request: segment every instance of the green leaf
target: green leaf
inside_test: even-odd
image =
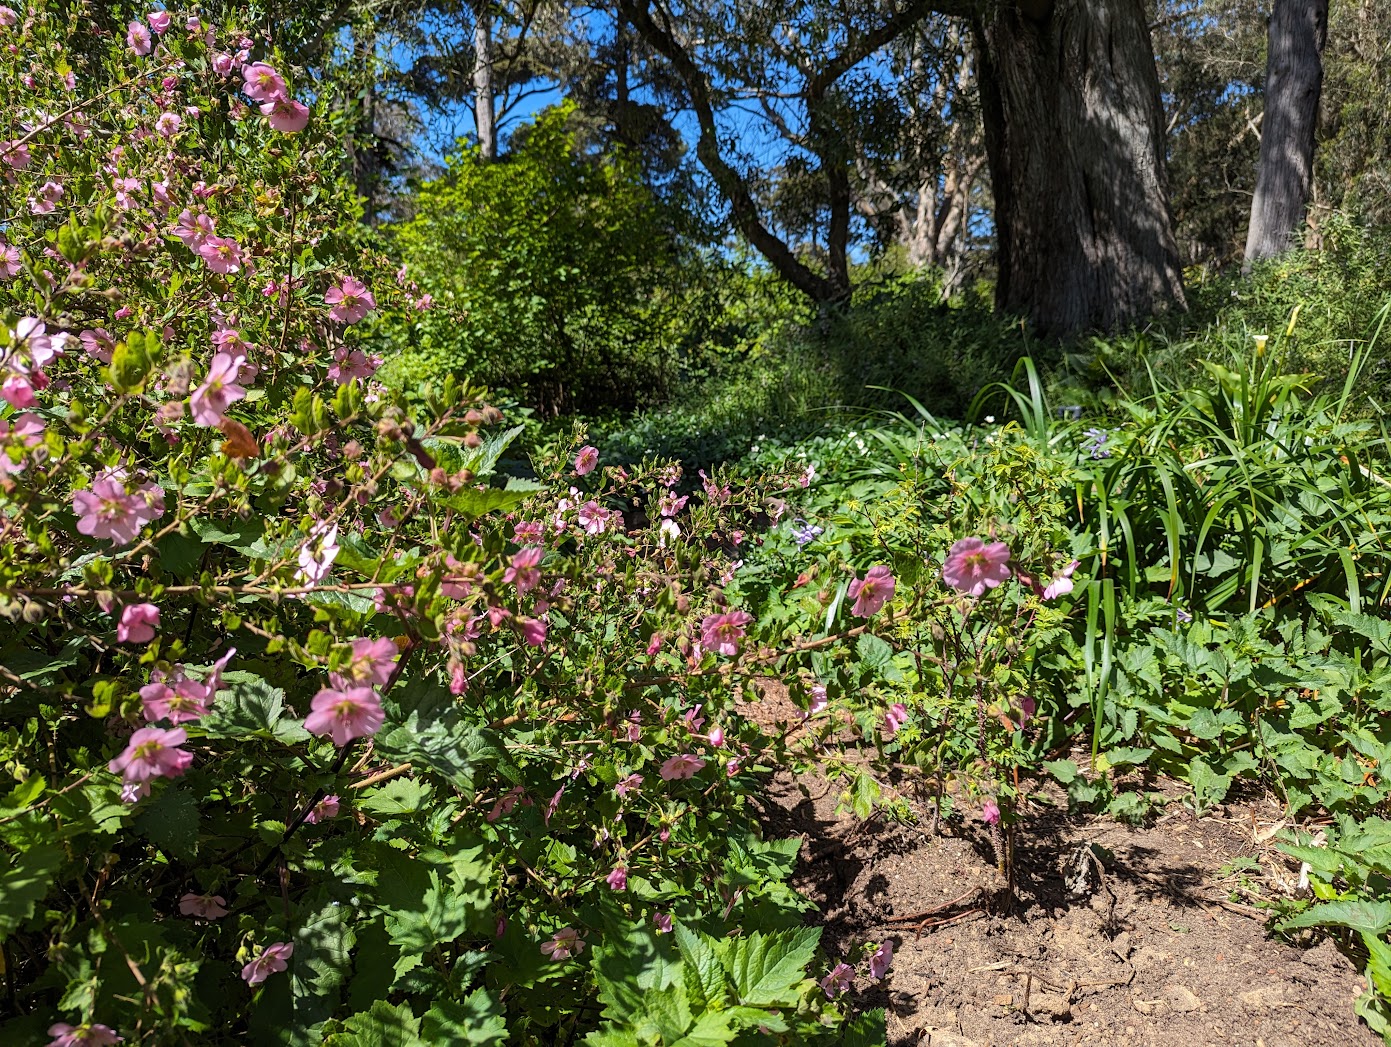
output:
[[[51,846],[39,846],[21,853],[16,859],[6,858],[0,873],[0,940],[4,940],[33,914],[34,907],[54,885],[54,875],[62,864],[63,854],[59,848]]]
[[[361,811],[383,817],[393,817],[412,813],[425,809],[433,788],[427,783],[413,778],[404,777],[395,779],[363,793],[356,805]]]
[[[193,857],[197,849],[199,822],[199,813],[196,799],[188,792],[172,786],[165,789],[157,796],[139,807],[133,826],[158,847],[173,858],[188,859]]]
[[[480,988],[461,1002],[438,999],[422,1018],[421,1031],[426,1042],[433,1044],[502,1045],[507,1039],[506,1023],[502,1006],[495,995]]]
[[[778,932],[765,936],[757,932],[728,944],[729,950],[729,965],[739,1002],[751,1006],[788,1006],[796,1002],[809,965],[820,937],[820,928],[804,928],[793,931]]]
[[[688,974],[687,985],[692,1003],[702,1008],[723,1007],[728,999],[728,983],[725,970],[716,951],[714,940],[684,925],[678,925],[674,930],[675,938]]]
[[[1331,901],[1320,902],[1301,912],[1278,923],[1276,928],[1282,931],[1321,926],[1341,926],[1372,935],[1381,935],[1391,929],[1391,902],[1356,899],[1342,899]]]
[[[369,1011],[352,1016],[344,1022],[342,1031],[332,1033],[323,1040],[324,1047],[426,1047],[428,1041],[422,1040],[420,1024],[406,1002],[395,1006],[383,1001],[375,1001]]]
[[[1062,784],[1067,785],[1077,779],[1080,772],[1076,763],[1070,760],[1057,760],[1055,761],[1043,761],[1042,766]]]
[[[856,653],[859,660],[871,673],[880,678],[887,679],[889,671],[893,666],[894,650],[884,639],[869,633],[863,633],[858,638],[856,644]]]
[[[299,719],[283,715],[285,692],[248,673],[230,672],[223,675],[228,690],[219,692],[209,715],[199,722],[209,737],[242,739],[251,736],[272,739],[287,745],[294,745],[308,740],[310,736]]]

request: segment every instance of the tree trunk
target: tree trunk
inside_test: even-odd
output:
[[[997,4],[975,22],[980,93],[995,207],[999,308],[1027,316],[1042,334],[1061,335],[1122,327],[1183,302],[1181,273],[1168,203],[1159,85],[1143,0],[1021,0],[1014,4]]]
[[[474,106],[478,144],[482,158],[488,162],[497,158],[497,141],[494,79],[493,75],[494,63],[492,28],[492,12],[489,6],[480,0],[476,8],[473,36],[475,59],[473,72]]]
[[[1248,272],[1254,262],[1282,254],[1292,246],[1304,222],[1312,188],[1316,128],[1323,78],[1322,56],[1327,37],[1328,0],[1276,0],[1268,31],[1268,53],[1258,170],[1242,270]]]

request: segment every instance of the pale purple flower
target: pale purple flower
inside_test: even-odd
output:
[[[614,788],[615,793],[621,798],[625,798],[629,793],[639,788],[645,778],[640,774],[634,773],[630,773],[618,782]]]
[[[1052,600],[1072,592],[1074,588],[1072,577],[1075,571],[1080,564],[1079,560],[1073,560],[1061,570],[1043,590],[1041,595],[1044,600]]]
[[[298,555],[299,566],[295,574],[296,580],[316,584],[327,576],[340,549],[337,543],[338,529],[336,524],[331,525],[324,521],[320,521],[311,528],[306,543],[301,548]]]
[[[606,882],[611,889],[617,892],[626,890],[627,884],[627,870],[625,866],[619,865],[610,872],[606,878]]]
[[[265,981],[271,974],[281,972],[287,969],[288,961],[294,950],[293,943],[277,942],[268,946],[254,959],[243,967],[242,978],[250,985],[256,985]]]
[[[848,989],[853,982],[855,974],[853,967],[842,962],[837,964],[819,983],[828,999],[833,999]]]
[[[132,488],[127,482],[125,473],[119,469],[107,469],[96,475],[90,489],[77,491],[72,495],[74,509],[78,517],[77,528],[80,533],[99,539],[109,539],[116,545],[124,545],[134,540],[143,526],[163,516],[165,510],[162,489],[150,482]]]
[[[238,384],[246,359],[243,354],[219,351],[214,357],[205,380],[193,393],[190,398],[191,415],[194,422],[204,426],[216,426],[230,405],[245,398],[247,391]]]
[[[882,981],[889,969],[893,959],[894,945],[892,940],[885,940],[869,958],[869,969],[870,977],[875,981]]]
[[[54,1038],[45,1047],[110,1047],[115,1044],[124,1042],[124,1038],[117,1035],[113,1029],[103,1024],[93,1023],[75,1026],[65,1023],[56,1023],[48,1028],[48,1034]]]
[[[678,754],[667,759],[660,768],[660,776],[665,780],[678,780],[691,778],[705,766],[705,760],[690,754]]]
[[[172,17],[168,11],[160,10],[156,10],[148,13],[147,18],[150,28],[156,33],[161,35],[168,30],[172,22]]]
[[[336,795],[328,795],[318,802],[305,817],[306,824],[317,824],[335,817],[340,813],[340,797]]]
[[[225,904],[225,898],[220,895],[200,895],[190,892],[184,894],[180,900],[179,910],[182,915],[193,916],[203,919],[216,919],[228,914]]]
[[[671,933],[673,926],[673,921],[669,914],[659,912],[654,915],[653,920],[657,934]]]
[[[570,927],[566,927],[554,933],[550,941],[543,943],[540,948],[543,954],[553,961],[562,961],[582,952],[586,944],[577,931]]]

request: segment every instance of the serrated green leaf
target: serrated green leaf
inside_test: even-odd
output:
[[[59,848],[51,846],[39,846],[23,852],[16,857],[5,856],[0,873],[0,940],[4,940],[33,914],[34,907],[54,885],[54,875],[62,863],[63,855]]]

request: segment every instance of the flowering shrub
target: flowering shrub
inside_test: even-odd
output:
[[[377,362],[358,323],[377,308],[403,308],[416,290],[352,223],[357,206],[338,173],[324,106],[255,34],[155,10],[109,42],[101,63],[82,59],[66,35],[82,24],[39,4],[0,25],[7,214],[0,288],[0,697],[0,944],[13,1015],[0,1029],[13,1043],[162,1043],[561,1042],[873,1042],[883,1014],[849,1018],[815,977],[816,931],[800,926],[807,903],[786,886],[798,843],[762,840],[746,800],[779,749],[733,708],[747,681],[840,639],[767,646],[728,595],[746,537],[778,514],[777,494],[797,481],[778,474],[678,495],[679,466],[605,467],[598,447],[537,465],[539,480],[501,482],[494,469],[516,433],[480,395],[451,381],[414,413],[372,378]],[[883,605],[893,586],[882,574],[863,584],[862,606]]]

